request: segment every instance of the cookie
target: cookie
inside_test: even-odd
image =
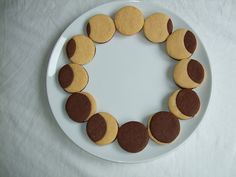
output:
[[[99,112],[101,113],[97,113],[92,116],[89,119],[87,123],[86,129],[88,137],[94,142],[99,145],[104,145],[112,143],[116,138],[118,130],[118,124],[116,120],[111,114],[104,112]]]
[[[74,64],[70,63],[72,64],[67,64],[62,67],[59,71],[58,79],[59,83],[64,90],[70,93],[72,93],[79,92],[85,88],[88,82],[88,76],[87,72],[83,66],[76,64]]]
[[[86,92],[83,92],[79,93],[74,93],[68,97],[65,107],[67,113],[70,118],[74,121],[80,123],[87,121],[91,115],[95,114],[96,110],[96,104],[95,100],[92,95]]]
[[[195,88],[199,86],[202,82],[204,78],[204,69],[200,62],[197,61],[193,59],[183,59],[177,63],[174,69],[173,76],[174,80],[178,86],[182,87],[183,88]]]
[[[189,89],[182,89],[176,91],[170,96],[168,104],[169,106],[170,112],[171,112],[176,116],[181,119],[188,119],[196,115],[200,108],[200,100],[198,96],[193,90]]]
[[[144,149],[146,146],[148,142],[149,138],[147,129],[142,123],[134,121],[130,121],[122,125],[119,129],[117,139],[120,146],[125,150],[129,152],[135,153],[140,151]]]
[[[177,60],[185,59],[191,57],[195,50],[197,46],[197,41],[193,33],[190,31],[186,29],[179,29],[175,31],[167,38],[166,47],[166,49],[169,56]]]
[[[103,14],[99,14],[90,18],[87,25],[87,33],[90,39],[91,39],[95,42],[100,43],[104,43],[109,41],[113,36],[116,30],[115,27],[115,25],[111,17],[108,16]]]
[[[115,24],[116,28],[121,34],[126,35],[132,35],[138,32],[142,29],[144,22],[144,17],[141,11],[137,8],[133,6],[126,6],[122,8],[118,10],[118,11],[115,15]]]
[[[157,43],[164,42],[167,38],[172,32],[173,28],[173,24],[170,18],[170,17],[165,14],[161,13],[154,13],[146,18],[144,24],[144,34],[147,39],[152,42]]]
[[[95,46],[92,40],[86,36],[82,35],[75,35],[77,36],[73,36],[67,43],[66,48],[66,52],[69,59],[74,63],[83,65],[89,63],[93,58],[95,54],[95,50],[96,50]]]
[[[175,115],[170,112],[167,112],[163,111],[161,112],[156,113],[149,119],[148,126],[148,131],[150,138],[156,142],[156,143],[163,144],[172,143],[170,142],[174,141],[179,134],[180,130],[180,124],[178,119]]]

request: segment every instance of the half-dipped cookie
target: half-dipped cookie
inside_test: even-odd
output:
[[[70,93],[72,93],[79,92],[85,88],[88,82],[88,76],[87,72],[83,66],[76,64],[71,63],[65,65],[59,70],[58,79],[60,86],[66,91]]]
[[[180,60],[185,59],[191,57],[195,50],[197,46],[197,41],[194,34],[190,31],[186,29],[179,29],[175,31],[168,37],[166,44],[166,46],[167,54],[171,57],[177,60]]]
[[[180,125],[179,120],[175,115],[170,112],[161,111],[161,112],[156,113],[149,119],[148,126],[148,131],[150,138],[156,142],[156,143],[163,144],[172,143],[170,142],[174,141],[179,134],[180,130]]]
[[[83,92],[79,93],[74,93],[68,97],[65,107],[67,113],[71,120],[80,123],[87,121],[91,115],[95,114],[96,110],[96,104],[95,100],[92,95],[86,92]]]
[[[86,129],[88,137],[94,142],[99,145],[105,145],[113,142],[116,138],[118,130],[118,124],[116,120],[111,114],[104,112],[99,112],[90,117],[87,123],[87,125]]]
[[[183,59],[177,63],[174,69],[173,76],[174,80],[178,86],[182,87],[183,88],[195,88],[199,86],[202,82],[204,78],[204,69],[200,62],[197,61],[193,59]]]
[[[82,35],[78,35],[74,36],[67,42],[66,47],[66,52],[68,57],[73,63],[80,64],[86,64],[90,62],[93,58],[95,54],[95,50],[96,50],[95,46],[92,40],[86,36]]]
[[[164,42],[167,38],[172,32],[173,28],[173,25],[171,20],[169,16],[165,14],[161,13],[154,13],[146,18],[144,24],[144,34],[147,39],[152,42],[157,43]]]
[[[97,14],[89,19],[87,26],[87,33],[90,38],[91,39],[95,42],[100,43],[104,43],[109,41],[113,36],[115,32],[116,31],[114,22],[113,22],[112,18],[107,15],[101,14]]]
[[[144,22],[144,17],[142,12],[137,8],[133,6],[126,6],[122,8],[118,10],[119,11],[115,14],[115,18],[114,19],[116,28],[121,34],[126,35],[132,35],[138,32],[142,29]]]
[[[142,123],[134,121],[130,121],[122,125],[119,129],[117,139],[120,146],[125,150],[129,152],[135,153],[140,151],[144,149],[146,146],[148,142],[149,138],[147,129]]]
[[[189,89],[181,89],[176,91],[170,96],[168,104],[170,111],[171,112],[177,117],[181,119],[188,119],[195,116],[199,110],[200,108],[200,100],[198,96],[193,90]]]

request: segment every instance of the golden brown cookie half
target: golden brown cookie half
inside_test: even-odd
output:
[[[82,35],[75,35],[77,36],[73,36],[67,43],[66,48],[66,52],[68,57],[73,63],[80,64],[86,64],[90,62],[93,58],[95,54],[95,50],[96,50],[95,46],[92,40],[86,36]]]
[[[165,14],[161,13],[154,13],[146,18],[144,24],[144,34],[147,39],[152,42],[157,43],[164,42],[167,38],[172,32],[173,28],[173,24],[169,16]]]
[[[166,49],[169,56],[177,60],[180,60],[188,58],[193,54],[197,46],[197,41],[193,33],[190,31],[186,29],[179,29],[175,31],[168,37],[166,44]]]
[[[114,22],[113,22],[112,18],[107,15],[101,14],[97,14],[89,19],[87,26],[87,33],[90,38],[94,41],[98,43],[104,43],[109,41],[113,36],[115,32],[116,31]]]
[[[177,63],[174,69],[173,76],[174,80],[178,86],[182,87],[183,88],[195,88],[199,86],[202,82],[204,78],[204,69],[200,62],[197,61],[193,59],[183,59]]]
[[[71,63],[65,65],[60,69],[58,77],[59,83],[64,90],[70,93],[72,93],[79,92],[85,88],[88,82],[88,76],[87,72],[83,66],[76,64]]]
[[[188,119],[195,116],[199,110],[200,108],[200,100],[198,96],[193,90],[189,89],[181,89],[176,91],[170,96],[168,104],[169,106],[170,112],[171,112],[177,117],[181,119]]]
[[[115,15],[115,24],[117,29],[121,34],[128,35],[132,35],[138,32],[142,29],[144,22],[144,17],[141,11],[137,8],[133,6],[126,6],[122,8],[118,10],[118,11]]]

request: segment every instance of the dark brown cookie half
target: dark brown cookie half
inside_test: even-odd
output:
[[[191,59],[188,64],[187,68],[187,72],[190,78],[195,82],[200,84],[203,81],[204,77],[204,69],[203,67],[198,61]]]
[[[60,69],[58,77],[59,84],[60,84],[62,88],[66,88],[67,87],[72,83],[74,75],[73,72],[72,68],[67,64],[68,65],[65,65]]]
[[[173,24],[171,19],[169,19],[167,25],[167,29],[169,34],[171,34],[173,30]]]
[[[68,58],[70,58],[74,55],[76,48],[76,43],[74,39],[70,39],[67,44],[66,47],[66,51]]]
[[[195,48],[196,50],[197,43],[196,39],[194,35],[191,31],[187,31],[185,34],[184,38],[184,42],[185,48],[188,49],[186,50],[192,54],[193,52],[194,54]]]
[[[170,112],[166,112],[162,111],[163,112],[159,112],[153,115],[149,123],[149,128],[152,136],[158,141],[162,143],[169,143],[173,141],[179,134],[180,130],[180,124],[178,119],[175,115]]]
[[[134,121],[131,121],[124,124],[119,128],[118,133],[117,139],[120,146],[125,150],[129,152],[135,153],[140,151],[144,149],[146,146],[148,142],[149,138],[147,129],[142,123]]]

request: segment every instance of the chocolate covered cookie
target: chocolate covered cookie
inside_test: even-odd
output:
[[[200,108],[200,100],[198,96],[193,90],[189,89],[181,89],[176,91],[170,96],[168,104],[169,106],[170,112],[171,112],[176,116],[181,119],[188,119],[196,115]]]
[[[183,88],[195,88],[199,86],[202,82],[204,78],[204,69],[200,62],[197,61],[193,59],[183,59],[177,63],[174,69],[173,76],[174,80],[176,83],[178,85]]]
[[[197,41],[194,34],[190,31],[186,29],[179,29],[175,31],[168,37],[166,44],[166,49],[169,56],[177,60],[180,60],[185,59],[191,57],[195,50],[197,46]]]
[[[144,34],[147,39],[152,42],[157,43],[164,42],[167,38],[172,32],[173,28],[173,25],[171,20],[169,16],[165,14],[161,13],[154,13],[146,18],[144,24]]]
[[[104,112],[100,112],[95,114],[88,120],[86,129],[88,137],[94,142],[99,145],[105,145],[113,142],[115,139],[117,135],[118,129],[118,124],[116,120],[111,114]]]

